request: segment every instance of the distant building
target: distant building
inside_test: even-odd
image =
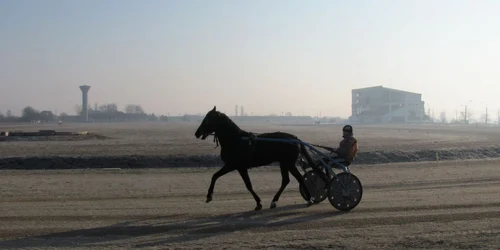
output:
[[[352,113],[349,120],[353,122],[368,123],[399,123],[422,122],[425,116],[424,103],[421,98],[422,94],[387,88],[380,86],[375,86],[373,87],[354,89],[352,91]]]

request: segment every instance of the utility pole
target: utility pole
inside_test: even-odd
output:
[[[464,118],[464,123],[468,124],[467,123],[467,105],[465,105]]]
[[[485,118],[485,125],[487,125],[488,121],[488,108],[486,106],[485,110],[486,109],[485,113],[486,111]]]
[[[389,118],[389,122],[392,122],[392,89],[387,90],[389,91],[389,115],[390,115]]]

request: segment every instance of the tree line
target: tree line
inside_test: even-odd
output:
[[[6,114],[4,114],[0,112],[0,121],[7,122],[28,122],[36,120],[38,121],[38,120],[42,122],[46,122],[54,120],[56,116],[54,115],[52,111],[48,111],[44,110],[43,111],[39,111],[29,105],[22,110],[22,113],[20,117],[12,115],[12,113],[9,109]]]
[[[88,107],[88,111],[91,112],[113,113],[121,112],[118,108],[118,107],[115,103],[111,103],[109,104],[104,104],[100,105],[96,104],[94,104],[93,108],[90,104]],[[141,105],[133,104],[129,104],[125,106],[125,112],[123,113],[130,114],[147,114],[144,110]],[[79,104],[75,106],[75,112],[76,110],[77,115],[81,115],[82,111],[82,106]]]
[[[95,104],[93,108],[90,104],[88,108],[89,116],[102,120],[119,117],[122,119],[125,118],[129,118],[153,121],[167,121],[168,119],[166,116],[162,115],[158,117],[153,113],[149,114],[145,112],[141,105],[131,104],[126,105],[124,111],[119,110],[117,105],[114,103],[99,105]],[[22,111],[20,116],[14,116],[9,109],[6,114],[0,113],[0,122],[24,122],[39,121],[43,123],[56,122],[54,121],[64,120],[71,116],[66,113],[62,113],[56,116],[52,111],[46,110],[38,110],[31,106],[26,106]],[[82,116],[82,110],[81,105],[75,105],[76,116]]]

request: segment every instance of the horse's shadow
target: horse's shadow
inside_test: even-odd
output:
[[[310,213],[306,211],[299,211],[306,206],[304,204],[279,207],[271,210],[251,211],[240,213],[225,214],[208,218],[201,218],[189,220],[176,219],[172,216],[168,217],[153,218],[149,220],[131,221],[104,227],[69,231],[0,242],[0,248],[59,247],[91,246],[95,244],[99,246],[114,246],[113,241],[125,241],[137,238],[128,244],[132,244],[136,247],[147,247],[198,240],[234,232],[260,228],[268,228],[292,225],[303,222],[308,222],[324,218],[344,214],[337,211],[331,211],[320,213]],[[139,237],[156,235],[155,240],[149,239],[137,239]],[[292,217],[288,218],[279,220],[284,217]]]

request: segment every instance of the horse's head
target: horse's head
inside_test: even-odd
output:
[[[196,138],[200,138],[200,135],[202,140],[205,140],[208,135],[215,132],[217,125],[220,123],[221,113],[217,111],[215,105],[214,108],[207,113],[203,120],[198,128],[195,133]]]

